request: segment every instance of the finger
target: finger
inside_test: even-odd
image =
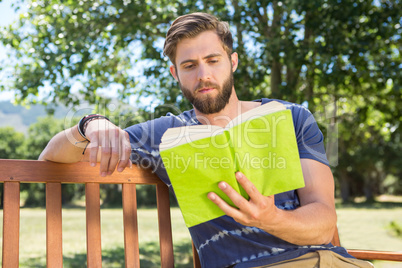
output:
[[[110,134],[109,135],[111,138],[110,143],[111,157],[109,161],[109,164],[107,173],[108,175],[112,175],[119,161],[120,154],[119,152],[120,148],[119,133],[120,132],[118,128],[116,128],[109,130]]]
[[[242,196],[227,183],[225,182],[220,182],[218,185],[218,186],[230,199],[236,207],[242,210],[245,209],[247,209],[249,205],[248,200],[246,199]]]
[[[111,148],[109,138],[109,131],[105,131],[104,134],[103,136],[102,134],[101,152],[100,171],[100,175],[104,177],[105,176],[107,175],[108,167],[109,167],[109,163],[111,156]]]
[[[117,168],[118,172],[121,172],[127,167],[131,168],[132,165],[130,157],[131,153],[131,146],[128,133],[126,131],[122,131],[120,132],[121,142],[121,151],[120,161]]]
[[[234,175],[236,175],[236,178],[239,183],[246,192],[249,195],[250,199],[255,201],[260,199],[264,197],[256,188],[254,184],[241,172],[238,172]]]
[[[92,134],[90,135],[92,136],[88,136],[88,138],[90,141],[90,142],[87,147],[87,150],[89,150],[89,161],[91,166],[95,167],[97,163],[97,159],[99,147],[99,138],[98,134],[94,134],[96,133]]]
[[[228,204],[215,193],[211,192],[209,193],[208,193],[207,197],[213,202],[227,215],[235,219],[238,219],[242,217],[242,212],[237,209],[233,207]]]

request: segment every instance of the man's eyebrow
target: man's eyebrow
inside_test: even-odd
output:
[[[203,59],[207,59],[215,57],[220,57],[223,55],[220,53],[213,53],[208,55],[204,57],[203,58]],[[182,65],[186,63],[190,63],[188,62],[193,63],[197,61],[198,60],[189,59],[187,60],[185,60],[180,63],[180,65]]]
[[[216,57],[222,56],[222,54],[220,53],[213,53],[211,54],[210,54],[204,57],[203,59],[206,59]]]

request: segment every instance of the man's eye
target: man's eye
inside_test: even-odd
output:
[[[183,67],[186,69],[190,69],[194,67],[194,65],[192,64],[191,65],[187,65]]]

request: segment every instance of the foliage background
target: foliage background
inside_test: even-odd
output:
[[[337,195],[346,201],[358,196],[371,200],[379,194],[402,194],[402,150],[401,136],[402,84],[401,80],[402,58],[401,23],[402,6],[399,0],[356,1],[352,0],[285,0],[241,1],[237,0],[197,1],[125,0],[71,1],[41,0],[37,1],[16,1],[15,8],[26,8],[17,22],[1,29],[0,40],[9,50],[9,57],[16,60],[1,63],[1,71],[6,79],[0,83],[1,90],[16,90],[15,102],[23,104],[41,103],[48,106],[50,114],[57,109],[57,103],[73,107],[85,102],[95,104],[94,110],[112,115],[122,127],[165,114],[169,111],[177,112],[191,107],[181,96],[179,88],[168,72],[168,59],[161,54],[164,38],[170,24],[177,16],[196,11],[209,12],[230,23],[235,39],[235,50],[239,53],[240,65],[235,74],[235,86],[240,99],[249,100],[262,97],[279,98],[305,105],[312,111],[326,138],[327,153],[337,182]],[[46,119],[33,126],[25,140],[11,129],[1,130],[3,151],[2,158],[35,158],[56,131],[57,122],[47,126],[51,119]],[[136,99],[139,110],[134,111],[126,107],[111,111],[104,109],[109,100],[103,96],[113,90],[121,103],[132,103]]]

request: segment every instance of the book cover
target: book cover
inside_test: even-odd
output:
[[[224,215],[223,211],[207,198],[208,192],[215,192],[230,205],[234,206],[230,199],[218,188],[219,181],[225,181],[246,198],[249,197],[238,183],[235,177],[236,171],[242,171],[263,195],[267,196],[304,187],[304,183],[291,112],[281,103],[272,101],[240,115],[234,119],[224,128],[212,125],[196,125],[168,129],[163,136],[160,148],[161,157],[170,179],[186,224],[189,227],[211,220]]]

